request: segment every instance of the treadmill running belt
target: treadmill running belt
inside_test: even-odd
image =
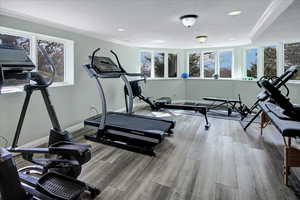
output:
[[[120,127],[137,131],[161,131],[165,132],[169,131],[170,127],[171,127],[171,123],[167,123],[163,121],[157,120],[147,119],[140,117],[137,115],[131,115],[123,113],[116,113],[110,112],[108,113],[107,114],[106,125],[111,126]],[[93,117],[86,120],[85,119],[85,124],[93,126],[99,126],[99,125],[102,115],[97,115]]]

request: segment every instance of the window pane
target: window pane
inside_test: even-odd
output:
[[[168,77],[177,77],[177,54],[168,54]]]
[[[64,44],[56,42],[54,42],[43,40],[37,40],[38,45],[43,46],[51,59],[52,59],[56,68],[56,72],[55,79],[54,77],[55,82],[63,82],[64,80]],[[51,76],[51,68],[49,64],[40,51],[38,49],[38,69],[43,75],[47,76]]]
[[[146,75],[147,77],[151,77],[151,72],[152,58],[152,54],[149,52],[141,52],[141,56],[140,58],[141,64],[140,69],[142,74]]]
[[[7,47],[14,48],[22,48],[26,50],[27,55],[30,55],[30,39],[28,38],[16,36],[4,34],[0,34],[0,47],[3,48],[9,48]]]
[[[246,62],[247,76],[250,77],[257,78],[257,49],[255,48],[251,49],[248,49],[246,52]]]
[[[300,43],[293,43],[289,44],[285,44],[284,47],[284,67],[286,71],[289,67],[296,65],[300,65]],[[293,78],[293,80],[300,80],[300,72],[298,71],[296,75]]]
[[[277,53],[276,46],[267,46],[269,47],[264,47],[264,75],[267,76],[276,76],[277,74]]]
[[[201,55],[200,53],[191,53],[193,54],[189,54],[189,77],[200,77],[200,72]]]
[[[155,77],[164,77],[164,57],[165,57],[164,53],[155,53],[155,64],[154,62],[155,66],[154,64],[155,72]]]
[[[215,52],[208,52],[204,53],[204,59],[203,57],[204,61],[203,61],[204,63],[204,77],[206,77],[211,78],[215,73],[215,56],[216,56]]]
[[[233,56],[232,51],[224,51],[219,54],[220,76],[220,77],[225,78],[231,78],[232,74],[232,62],[233,64],[232,58]]]

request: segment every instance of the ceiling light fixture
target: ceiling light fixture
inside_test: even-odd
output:
[[[234,10],[236,11],[232,11],[227,14],[230,16],[237,16],[241,14],[243,12],[239,10]]]
[[[163,40],[153,40],[152,43],[157,44],[161,44],[167,42]]]
[[[207,42],[206,41],[208,37],[209,36],[203,35],[199,35],[201,36],[197,36],[196,39],[201,43]]]
[[[122,28],[120,28],[116,29],[120,32],[124,32],[126,30]]]
[[[198,17],[199,16],[192,14],[188,14],[190,15],[185,15],[180,17],[180,19],[182,22],[184,26],[189,28],[193,26],[195,24],[196,20]]]

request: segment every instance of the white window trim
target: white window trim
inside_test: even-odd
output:
[[[276,43],[278,44],[272,44],[268,45],[268,44],[262,46],[261,49],[262,49],[261,52],[261,67],[260,67],[262,72],[260,76],[259,77],[266,75],[264,73],[265,68],[264,63],[265,56],[264,58],[264,51],[266,47],[268,47],[275,46],[276,48],[276,76],[278,76],[284,72],[282,71],[281,73],[280,66],[280,44]]]
[[[201,77],[202,75],[202,56],[201,51],[189,51],[191,52],[187,52],[186,55],[186,66],[187,66],[186,70],[188,75],[188,79],[199,79],[203,77]],[[190,74],[189,60],[190,54],[199,54],[200,56],[200,76],[198,77],[191,77],[189,76]]]
[[[178,52],[166,51],[152,50],[143,49],[139,50],[139,69],[140,71],[141,63],[141,54],[142,52],[146,52],[151,54],[151,76],[147,78],[149,79],[160,79],[158,80],[165,79],[178,79],[179,77],[179,54]],[[155,54],[157,53],[163,53],[164,55],[164,77],[155,77]],[[169,77],[168,70],[168,55],[170,54],[176,54],[177,56],[177,76],[175,77]]]
[[[258,80],[256,79],[260,77],[261,77],[261,72],[260,72],[262,67],[261,66],[262,62],[261,64],[261,60],[260,56],[261,58],[260,54],[261,56],[260,48],[257,46],[248,46],[243,49],[243,63],[242,78],[247,77],[247,69],[246,64],[247,54],[246,56],[247,50],[253,49],[257,49],[257,78],[256,78],[252,81]]]
[[[167,57],[166,62],[166,71],[167,73],[166,78],[171,79],[175,79],[179,78],[179,66],[178,68],[179,64],[179,60],[180,62],[179,57],[179,53],[177,52],[167,52],[167,56],[165,57]],[[177,64],[176,69],[177,74],[176,77],[169,77],[169,62],[168,64],[169,58],[169,54],[175,54],[177,57],[176,56],[177,60]]]
[[[216,68],[218,68],[218,72],[217,72],[219,76],[219,79],[232,79],[234,78],[235,66],[235,60],[234,49],[222,49],[217,51],[218,63],[217,62],[218,67]],[[232,52],[232,56],[231,71],[231,78],[221,77],[220,74],[220,54],[223,52],[230,52],[228,51]]]
[[[202,65],[201,78],[206,79],[213,79],[213,77],[205,77],[204,74],[204,54],[207,53],[215,53],[215,59],[214,74],[218,73],[218,59],[219,61],[218,56],[217,50],[204,50],[206,51],[202,51],[201,54]]]
[[[277,72],[277,76],[279,76],[284,73],[285,58],[284,51],[284,45],[287,44],[296,43],[300,43],[300,41],[294,40],[290,40],[288,41],[281,42],[275,43],[269,43],[263,44],[259,46],[250,46],[243,48],[243,64],[242,77],[246,77],[247,73],[246,66],[246,51],[249,49],[256,48],[258,51],[257,64],[258,70],[257,68],[258,75],[257,73],[258,78],[262,77],[264,74],[264,48],[268,46],[276,46],[277,56],[277,64],[276,68]],[[287,83],[300,84],[300,80],[291,80]]]
[[[74,41],[60,38],[41,34],[14,29],[0,26],[0,33],[3,34],[13,35],[15,36],[24,37],[30,39],[30,58],[35,65],[37,65],[37,52],[38,52],[36,44],[36,40],[39,39],[58,42],[64,44],[64,77],[64,82],[54,82],[50,87],[66,86],[70,85],[74,85]],[[20,89],[16,87],[16,91],[17,93]],[[9,90],[11,91],[7,93],[13,93],[13,90]]]

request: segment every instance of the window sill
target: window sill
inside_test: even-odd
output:
[[[3,95],[3,94],[7,94],[20,93],[24,92],[24,86],[10,86],[8,87],[3,87],[0,94]],[[54,83],[49,87],[52,88],[57,87],[70,86],[75,85],[67,82],[56,82]]]
[[[153,81],[151,80],[155,81],[166,80],[184,80],[181,78],[178,77],[174,78],[147,78],[147,80]]]

